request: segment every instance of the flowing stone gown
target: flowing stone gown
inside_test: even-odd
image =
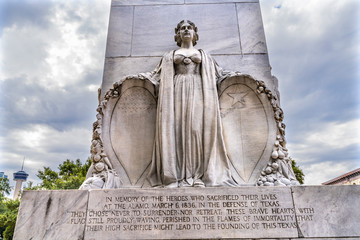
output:
[[[148,178],[151,186],[173,185],[178,183],[180,187],[193,186],[236,186],[235,182],[231,176],[228,160],[223,139],[218,97],[216,85],[219,76],[216,65],[212,58],[200,50],[200,54],[196,54],[186,57],[173,51],[166,54],[153,74],[152,81],[159,82],[159,96],[157,109],[156,132],[154,148],[151,167]]]
[[[191,186],[195,183],[201,185],[202,181],[198,181],[202,178],[204,170],[203,161],[203,147],[202,143],[203,121],[203,102],[202,85],[200,72],[201,54],[195,54],[189,57],[178,54],[174,56],[175,70],[174,82],[175,124],[176,155],[179,168],[179,176],[181,180],[180,186]]]

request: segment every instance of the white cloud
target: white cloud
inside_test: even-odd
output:
[[[64,90],[66,87],[75,86],[80,83],[89,72],[96,70],[102,70],[105,50],[106,33],[108,18],[109,6],[106,1],[74,1],[58,2],[54,1],[54,14],[46,20],[51,24],[45,30],[42,25],[38,25],[26,23],[22,25],[14,24],[4,29],[3,30],[0,42],[3,51],[1,59],[1,70],[0,79],[4,80],[10,78],[14,78],[22,76],[26,76],[29,83],[35,81],[40,85],[45,88]]]
[[[347,67],[354,65],[354,61],[359,60],[360,47],[358,43],[360,39],[359,24],[359,17],[360,3],[356,0],[351,0],[339,1],[335,0],[321,1],[310,1],[294,0],[270,1],[261,1],[262,10],[270,60],[273,67],[273,72],[280,77],[281,86],[290,89],[290,84],[294,84],[293,81],[313,71],[324,71],[339,70],[340,66],[348,71],[355,71]],[[339,57],[342,61],[342,65],[331,68],[323,65],[329,63],[338,64]],[[282,8],[274,8],[280,4]],[[301,85],[297,83],[297,88]],[[352,64],[346,64],[352,61]]]
[[[91,137],[91,128],[74,128],[63,131],[57,130],[45,124],[31,124],[18,129],[14,129],[6,136],[2,136],[0,139],[0,147],[1,145],[0,157],[2,160],[2,165],[5,166],[13,172],[18,171],[20,168],[24,156],[26,158],[25,169],[29,174],[31,173],[29,180],[37,182],[40,181],[35,176],[36,172],[46,166],[50,166],[52,169],[56,169],[58,165],[67,159],[71,159],[74,160],[78,158],[84,161],[90,156],[89,152]]]
[[[338,0],[318,1],[286,0],[263,0],[261,4],[270,62],[273,68],[272,73],[278,77],[281,97],[281,102],[285,115],[285,122],[287,126],[287,137],[290,154],[304,171],[306,184],[318,184],[345,173],[360,166],[360,84],[358,80],[360,76],[360,23],[359,19],[360,1],[354,0],[336,1]]]
[[[357,119],[342,123],[336,122],[326,122],[313,129],[300,138],[298,142],[288,144],[288,146],[291,156],[296,160],[298,165],[304,170],[305,176],[305,184],[319,184],[355,169],[360,166],[360,119]]]
[[[47,125],[33,124],[35,125],[28,125],[20,129],[15,129],[9,133],[7,137],[7,141],[12,143],[16,142],[16,147],[25,151],[35,151],[44,154],[53,152],[56,153],[60,153],[66,149],[74,149],[74,147],[81,149],[87,146],[85,144],[90,144],[91,134],[91,129],[74,128],[66,131],[59,131]]]
[[[297,158],[304,159],[304,162],[308,161],[308,159],[312,159],[312,156],[316,155],[317,156],[325,150],[332,151],[344,150],[349,147],[356,145],[360,148],[360,119],[356,119],[350,121],[341,123],[337,122],[325,122],[318,126],[313,128],[302,136],[298,142],[289,144],[288,146],[291,151],[292,155],[297,156]]]
[[[4,29],[1,39],[2,55],[0,79],[4,80],[8,78],[12,78],[25,75],[31,78],[42,76],[42,80],[45,76],[49,66],[45,65],[44,59],[47,55],[46,48],[51,41],[53,37],[55,38],[60,35],[54,30],[48,29],[51,32],[45,31],[37,26],[29,25],[31,26],[21,26],[16,25]]]
[[[99,88],[99,86],[94,84],[90,84],[92,85],[88,85],[87,88],[90,92],[97,92]]]
[[[56,87],[62,87],[65,85],[77,85],[88,69],[97,69],[102,68],[102,64],[104,57],[104,51],[106,35],[105,28],[99,26],[99,23],[88,26],[94,29],[91,34],[80,34],[79,30],[85,22],[91,22],[95,15],[91,14],[101,14],[107,4],[100,4],[100,2],[96,2],[88,3],[82,2],[74,7],[72,2],[70,5],[67,1],[64,6],[58,7],[55,15],[53,19],[51,19],[53,26],[59,30],[61,38],[57,39],[51,43],[48,49],[48,55],[45,60],[50,67],[47,77],[51,79],[56,79],[58,80],[51,83]],[[68,21],[69,11],[73,11],[77,18],[81,19],[81,21]],[[97,9],[97,11],[91,10],[88,9]]]
[[[328,161],[324,161],[326,162],[315,163],[317,164],[312,164],[308,166],[304,166],[302,169],[305,175],[305,184],[308,185],[319,185],[322,183],[332,179],[350,171],[355,170],[353,161],[343,161],[336,163]]]
[[[321,128],[318,132],[310,132],[308,136],[305,137],[305,141],[312,145],[316,145],[333,149],[343,149],[350,146],[354,144],[360,144],[360,119],[357,119],[347,122],[340,123],[336,122],[329,122],[325,124]]]
[[[101,83],[105,51],[106,38],[110,7],[110,0],[68,1],[50,1],[45,4],[41,1],[21,2],[13,2],[9,0],[3,4],[8,10],[6,15],[7,19],[0,26],[0,69],[0,92],[1,127],[0,136],[0,171],[5,171],[14,186],[11,175],[20,169],[22,161],[25,155],[25,170],[30,174],[28,180],[38,182],[36,174],[43,166],[49,166],[53,169],[57,168],[59,164],[68,159],[74,160],[79,158],[84,162],[90,154],[89,150],[91,138],[92,123],[95,119],[97,103],[97,89]]]
[[[75,1],[52,1],[45,12],[41,1],[28,4],[29,14],[23,8],[24,14],[16,14],[16,7],[21,10],[21,6],[14,5],[10,16],[14,15],[12,24],[7,24],[1,31],[1,47],[0,98],[0,107],[2,111],[2,127],[7,131],[17,124],[40,123],[45,122],[52,126],[56,125],[64,127],[66,124],[70,125],[94,121],[89,116],[95,115],[97,96],[96,92],[101,83],[105,50],[106,37],[110,6],[110,1]],[[33,20],[37,13],[42,13],[44,17],[37,17]],[[40,18],[47,24],[38,24]]]

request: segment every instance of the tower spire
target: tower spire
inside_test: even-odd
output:
[[[22,183],[23,182],[27,180],[28,175],[27,173],[23,171],[24,165],[25,157],[24,157],[21,170],[13,174],[14,178],[14,181],[16,181],[16,185],[15,187],[14,194],[13,198],[14,200],[18,198],[20,191],[21,191]]]
[[[25,157],[24,155],[22,166],[21,171],[23,171],[24,164],[25,158]]]

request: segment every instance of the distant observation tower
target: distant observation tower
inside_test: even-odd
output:
[[[13,174],[14,177],[13,180],[16,181],[16,185],[15,187],[14,194],[13,198],[14,200],[18,198],[22,185],[22,182],[26,181],[28,176],[28,174],[24,171],[23,170],[24,164],[24,160],[22,166],[21,170]]]

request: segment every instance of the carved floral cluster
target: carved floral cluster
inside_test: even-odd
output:
[[[93,134],[91,147],[90,151],[91,155],[91,159],[94,167],[93,170],[93,175],[95,175],[101,177],[105,182],[106,175],[106,171],[107,171],[112,168],[109,160],[104,152],[103,144],[101,138],[101,134],[102,116],[102,110],[99,106],[97,110],[99,112],[96,116],[97,120],[94,122],[93,127]]]
[[[291,161],[289,158],[288,149],[286,148],[285,131],[285,125],[282,121],[284,116],[282,109],[279,107],[277,99],[272,93],[265,85],[264,81],[256,81],[257,85],[257,91],[260,95],[261,93],[266,94],[270,102],[274,112],[274,116],[277,126],[277,134],[275,142],[272,150],[271,159],[267,165],[263,170],[256,184],[256,185],[261,186],[280,186],[296,185],[300,184],[294,179],[290,179],[286,176],[284,176],[284,171],[289,169],[282,169],[281,165],[282,166],[289,166],[289,161],[291,167]]]

